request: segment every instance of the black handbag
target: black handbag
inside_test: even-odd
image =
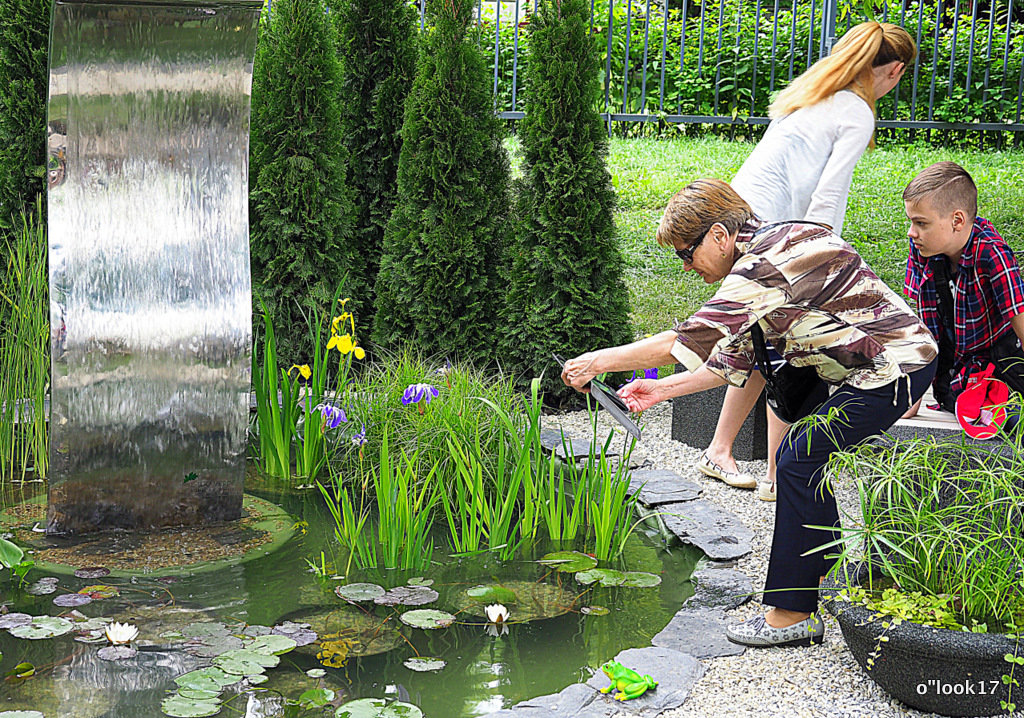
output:
[[[755,357],[766,383],[766,399],[776,416],[787,423],[792,424],[811,413],[820,402],[809,402],[811,398],[820,393],[826,386],[812,367],[797,367],[787,363],[776,371],[772,368],[763,332],[756,322],[750,330],[753,342]],[[827,396],[827,390],[822,395],[822,402]]]

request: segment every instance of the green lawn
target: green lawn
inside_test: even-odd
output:
[[[633,320],[639,336],[670,328],[674,319],[685,319],[709,297],[715,290],[690,273],[684,273],[677,257],[658,247],[652,238],[664,207],[673,193],[693,179],[710,176],[730,180],[754,145],[717,139],[615,140],[611,143],[609,165],[620,202],[616,217],[618,235],[626,262]],[[960,162],[972,175],[979,188],[979,215],[990,219],[1015,250],[1024,251],[1024,152],[969,151],[899,146],[868,151],[857,165],[845,221],[844,238],[854,244],[871,267],[896,291],[901,292],[907,248],[907,223],[900,194],[918,170],[940,160]]]

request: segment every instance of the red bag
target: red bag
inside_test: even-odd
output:
[[[1009,399],[1009,386],[1002,381],[991,377],[996,368],[990,363],[985,370],[971,375],[967,381],[967,387],[956,400],[956,416],[959,424],[970,437],[980,439],[989,439],[996,435],[1007,419],[1006,404]]]

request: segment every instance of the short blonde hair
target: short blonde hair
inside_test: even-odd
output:
[[[659,245],[665,247],[691,246],[707,233],[713,224],[721,223],[731,235],[756,217],[749,206],[726,181],[715,179],[699,179],[691,183],[675,194],[668,203],[656,234],[656,240]]]
[[[972,222],[977,215],[977,188],[969,173],[957,163],[944,161],[932,165],[921,171],[907,186],[903,193],[904,202],[916,202],[923,198],[927,198],[934,208],[944,214],[949,214],[959,209],[964,210]]]

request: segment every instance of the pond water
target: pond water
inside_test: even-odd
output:
[[[97,584],[113,586],[121,593],[74,609],[88,617],[105,617],[137,624],[140,643],[159,644],[125,661],[104,661],[96,655],[103,644],[78,643],[70,634],[43,640],[24,640],[0,630],[0,673],[6,674],[24,661],[34,665],[38,674],[22,682],[8,677],[0,686],[0,710],[40,710],[46,718],[151,718],[162,715],[160,704],[176,687],[173,678],[210,662],[182,645],[187,637],[206,642],[212,655],[247,628],[258,633],[284,622],[307,623],[320,634],[320,641],[282,655],[280,665],[266,670],[267,682],[231,697],[239,688],[225,688],[221,715],[284,716],[283,701],[322,686],[335,692],[334,704],[362,697],[396,698],[419,706],[427,718],[473,718],[586,679],[623,648],[647,646],[692,592],[688,578],[702,554],[690,547],[668,546],[638,530],[614,568],[658,574],[661,584],[648,588],[582,586],[574,577],[529,560],[500,563],[487,555],[450,560],[435,548],[435,565],[428,572],[352,571],[343,579],[344,566],[334,566],[333,526],[318,491],[265,491],[250,486],[251,492],[278,504],[307,525],[284,546],[270,555],[216,570],[169,576],[82,579],[60,574],[56,593],[33,596],[5,579],[0,590],[7,611],[65,616],[70,609],[54,606],[53,597]],[[408,608],[348,604],[334,595],[335,586],[364,580],[389,588],[410,582],[429,582],[440,596],[427,606],[457,615],[456,624],[435,631],[404,626],[397,615]],[[513,603],[506,635],[490,636],[481,606],[465,596],[470,587],[495,584],[515,588],[521,603]],[[416,672],[403,663],[415,656],[440,658],[447,664],[438,672]],[[323,550],[328,576],[319,579],[305,559],[319,561]],[[535,610],[559,615],[518,623],[514,621]],[[54,574],[33,570],[28,583]],[[323,677],[309,676],[307,670],[323,668]],[[557,547],[538,547],[531,558]],[[286,715],[307,715],[292,706]],[[334,715],[319,708],[308,715]]]

